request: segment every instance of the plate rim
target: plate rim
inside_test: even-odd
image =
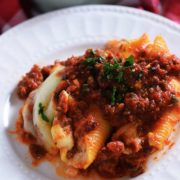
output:
[[[25,21],[9,29],[3,33],[0,37],[0,41],[2,41],[2,39],[7,38],[17,31],[19,31],[34,23],[38,23],[38,21],[48,19],[52,16],[59,15],[57,14],[61,14],[76,13],[85,10],[91,11],[102,10],[106,11],[107,10],[115,11],[119,13],[128,13],[133,14],[137,16],[141,16],[142,15],[153,21],[159,22],[160,23],[166,26],[179,33],[180,33],[180,25],[177,23],[165,17],[158,14],[153,13],[145,10],[139,9],[132,7],[123,6],[119,5],[102,5],[96,4],[98,5],[83,5],[71,7],[64,8],[56,10],[39,15]]]

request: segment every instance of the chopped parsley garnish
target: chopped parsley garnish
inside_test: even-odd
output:
[[[103,64],[103,76],[108,80],[114,80],[118,82],[119,83],[123,81],[124,77],[124,71],[125,69],[133,66],[134,62],[134,58],[132,55],[128,57],[124,63],[122,63],[122,59],[119,59],[119,60],[116,58],[113,59],[114,62],[108,62],[106,60]],[[96,64],[100,63],[106,59],[102,56],[98,56],[100,57],[89,57],[83,62],[88,68],[92,69],[95,65]],[[90,52],[93,54],[95,53]],[[92,51],[92,49],[89,50]],[[139,78],[141,78],[140,76]]]
[[[104,57],[100,56],[98,57],[91,57],[87,58],[84,62],[85,65],[92,68],[92,66],[93,68],[95,64],[100,63],[104,60]]]
[[[117,71],[120,67],[121,69],[121,66],[119,62],[118,63],[117,59],[114,59],[114,64],[108,63],[110,62],[105,62],[104,67],[104,73],[106,77],[108,80],[115,79],[116,79],[117,74],[118,72]]]
[[[104,57],[103,56],[99,56],[99,61],[103,61],[104,59]]]
[[[91,58],[87,58],[84,62],[85,65],[90,66],[94,66],[97,62],[97,58],[93,58],[89,57]]]
[[[121,82],[123,80],[123,76],[122,67],[121,65],[115,57],[114,59],[114,64],[112,64],[108,62],[107,61],[104,65],[104,74],[107,79],[110,80],[114,79],[115,80],[119,82]]]
[[[93,54],[93,56],[96,55],[96,51],[92,49],[89,49],[89,50],[92,56]]]
[[[104,65],[104,73],[107,79],[111,79],[113,77],[112,72],[112,67],[113,65],[109,63],[106,62]]]
[[[134,58],[131,54],[131,56],[129,56],[126,60],[124,64],[124,67],[128,67],[133,66],[134,62]]]
[[[100,60],[98,61],[103,61],[104,59],[104,57],[100,55],[98,56],[100,57],[95,57],[96,53],[96,50],[90,49],[88,49],[88,51],[92,57],[94,57],[98,59]]]
[[[113,59],[116,64],[119,64],[117,58],[115,58]]]
[[[121,93],[119,93],[117,87],[113,86],[113,88],[111,94],[111,105],[115,105],[116,101],[118,103],[122,103],[123,101],[123,97]]]
[[[125,62],[123,66],[122,65],[121,63],[122,61],[120,58],[119,63],[117,59],[118,58],[114,58],[114,62],[113,64],[108,62],[105,62],[104,65],[104,73],[105,77],[109,80],[116,80],[118,82],[122,82],[123,80],[124,75],[124,71],[122,71],[126,68],[132,67],[134,63],[134,59],[132,55],[128,57]]]
[[[115,87],[114,86],[112,90],[111,101],[111,105],[114,105],[116,101],[116,96],[117,88]]]
[[[123,98],[121,94],[118,94],[116,100],[117,98],[117,102],[122,102],[123,100]]]
[[[123,78],[124,72],[120,71],[116,77],[116,79],[118,82],[122,82],[123,80]]]
[[[39,109],[38,112],[42,119],[43,120],[47,122],[49,122],[49,120],[45,113],[44,112],[44,107],[40,101],[39,105]]]

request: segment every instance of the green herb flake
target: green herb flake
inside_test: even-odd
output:
[[[117,98],[117,102],[123,102],[123,97],[119,94],[118,93],[116,100]]]
[[[114,58],[114,62],[117,63],[118,63],[118,62],[117,58]]]
[[[113,68],[116,69],[120,68],[120,64],[117,59],[118,58],[114,58],[114,61]]]
[[[119,63],[115,63],[114,65],[113,63],[113,70],[118,70],[116,69],[120,68],[120,64]]]
[[[90,66],[94,66],[97,62],[97,58],[87,58],[84,62],[85,65]]]
[[[89,49],[90,54],[94,56],[95,54],[96,56],[96,51],[92,49]]]
[[[39,105],[39,109],[38,112],[42,119],[43,120],[47,122],[49,122],[49,120],[47,116],[45,115],[44,111],[44,107],[40,101]]]
[[[118,60],[114,58],[114,64],[113,64],[106,62],[104,65],[104,74],[108,80],[115,79],[116,79],[116,78],[118,71],[121,67],[120,63],[117,61]]]
[[[116,79],[118,82],[122,82],[123,80],[123,76],[124,74],[121,70],[116,77]]]
[[[134,58],[131,54],[131,56],[129,56],[126,60],[124,64],[124,67],[128,67],[133,66],[134,62]]]
[[[99,56],[99,61],[101,62],[105,60],[106,59],[102,56]]]
[[[104,62],[104,73],[106,76],[110,74],[111,72],[112,74],[112,64],[106,62],[105,64]]]
[[[98,56],[100,57],[89,57],[86,59],[85,60],[83,63],[87,66],[90,67],[94,67],[95,64],[100,63],[103,61],[104,61],[104,57],[102,56]]]
[[[111,101],[111,105],[115,105],[116,100],[116,96],[117,88],[115,87],[114,86],[112,90]]]

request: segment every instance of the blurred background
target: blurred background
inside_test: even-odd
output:
[[[0,34],[1,34],[12,27],[28,19],[38,15],[41,14],[51,11],[67,7],[75,6],[79,5],[96,4],[110,4],[119,6],[119,5],[132,7],[141,9],[155,13],[166,17],[178,23],[180,23],[180,0],[0,0]]]

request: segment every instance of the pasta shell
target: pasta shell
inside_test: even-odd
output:
[[[98,152],[103,145],[108,136],[110,131],[110,127],[109,123],[105,120],[104,119],[102,114],[100,110],[97,106],[93,105],[95,106],[90,107],[89,112],[92,116],[93,115],[96,120],[98,124],[98,126],[93,130],[88,133],[80,139],[79,138],[78,145],[78,152],[70,159],[62,159],[69,165],[79,169],[84,169],[88,168],[90,164],[94,161]],[[64,158],[65,151],[63,149],[63,158]],[[62,153],[61,155],[61,160],[62,158]]]
[[[34,101],[34,97],[36,93],[36,90],[35,90],[33,91],[32,91],[26,100],[23,106],[22,111],[23,123],[24,129],[25,131],[30,133],[35,136],[36,135],[35,132],[33,122],[33,117],[32,113]]]
[[[152,146],[158,149],[159,150],[163,148],[165,144],[165,143],[169,137],[173,130],[176,124],[180,119],[180,103],[178,102],[176,107],[174,107],[167,112],[165,112],[155,126],[153,131],[149,133],[148,132],[148,137],[150,146]],[[177,95],[178,100],[180,101],[180,94],[179,96],[180,88],[180,83],[176,80],[174,78],[171,82],[171,83],[174,87]]]
[[[136,53],[137,52],[142,50],[146,48],[151,42],[149,37],[146,33],[139,37],[139,38],[128,41],[126,40],[119,40],[121,41],[116,40],[112,40],[108,42],[106,46],[106,50],[109,50],[120,57],[124,59],[124,58],[128,58],[131,55],[135,55]]]
[[[63,128],[62,128],[60,124],[56,124],[52,126],[51,131],[52,136],[53,140],[56,144],[56,146],[60,149],[65,148],[67,150],[73,149],[72,148],[74,145],[72,133],[71,128],[69,125]]]
[[[61,151],[61,159],[63,162],[66,156],[67,152],[67,151],[72,149],[74,145],[73,135],[72,133],[71,126],[69,125],[63,126],[62,128],[60,120],[54,120],[53,127],[52,125],[51,132],[53,140],[56,145]],[[65,96],[68,101],[71,101],[72,99],[72,98],[64,89],[61,93]]]
[[[52,97],[52,95],[55,89],[61,80],[61,76],[60,78],[57,74],[65,67],[58,65],[56,65],[53,71],[50,75],[41,85],[37,90],[36,94],[35,99],[33,110],[33,123],[36,130],[37,135],[43,144],[49,152],[55,148],[54,144],[52,140],[51,129],[51,123],[53,122],[48,122],[44,121],[39,113],[39,106],[40,102],[44,107],[46,111]],[[54,108],[50,108],[52,109],[48,111],[52,111],[48,114],[54,114],[53,109]]]

